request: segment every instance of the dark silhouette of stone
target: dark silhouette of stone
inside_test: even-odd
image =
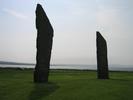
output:
[[[109,77],[108,66],[107,51],[107,46],[106,41],[100,33],[101,32],[96,32],[97,38],[96,42],[97,46],[97,70],[98,76],[97,74],[98,79],[108,79]]]
[[[52,48],[53,36],[53,29],[47,16],[45,12],[40,4],[37,4],[36,13],[36,21],[37,37],[37,49],[36,64],[34,74],[34,82],[39,82],[39,83],[43,82],[44,83],[48,82],[49,69],[50,65],[51,52]]]

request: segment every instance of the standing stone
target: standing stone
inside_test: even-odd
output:
[[[97,74],[98,79],[108,79],[109,77],[108,70],[108,66],[107,51],[107,46],[106,41],[100,33],[101,32],[96,32],[97,38],[96,42],[97,46],[97,70],[98,76]]]
[[[53,29],[47,16],[45,12],[40,4],[37,4],[36,13],[36,21],[37,37],[37,48],[36,63],[34,74],[34,82],[40,82],[38,83],[42,82],[44,83],[48,82],[49,69],[50,65],[51,51],[52,47],[53,35]]]

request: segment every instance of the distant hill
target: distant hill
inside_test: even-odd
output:
[[[1,64],[5,65],[3,64],[10,65],[34,65],[36,64],[30,63],[24,63],[12,62],[4,61],[0,61],[0,65]]]
[[[3,64],[8,65],[36,65],[33,63],[24,63],[14,62],[4,61],[0,61],[0,65],[1,64],[5,65]],[[89,65],[79,64],[51,64],[51,66],[87,66]],[[93,66],[97,66],[95,65],[90,65]]]

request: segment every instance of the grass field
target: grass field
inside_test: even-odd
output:
[[[49,79],[49,83],[45,84],[35,84],[33,83],[32,70],[25,70],[5,69],[0,69],[0,100],[133,100],[133,72],[110,72],[110,79],[108,80],[102,80],[96,79],[96,72],[94,71],[86,71],[58,70],[51,70],[50,73]]]

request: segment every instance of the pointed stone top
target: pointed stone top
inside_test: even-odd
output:
[[[96,31],[96,33],[101,33],[98,31]]]
[[[98,42],[99,40],[104,42],[106,45],[106,40],[105,39],[98,30],[97,32],[96,30],[96,35]]]
[[[37,7],[42,7],[41,4],[40,5],[38,2]]]
[[[96,35],[98,36],[102,36],[100,32],[98,31],[96,31]]]
[[[39,27],[42,31],[43,30],[47,31],[48,30],[48,32],[46,32],[52,34],[51,36],[53,36],[53,30],[52,26],[43,8],[41,4],[38,3],[36,9],[36,13],[35,11],[36,15],[36,28],[39,29]],[[49,31],[50,30],[50,33]]]
[[[96,34],[98,38],[103,38],[105,40],[104,38],[99,31],[96,31]]]
[[[41,4],[38,3],[36,9],[36,10],[40,10],[43,9]]]
[[[39,15],[44,16],[46,17],[46,14],[41,4],[38,3],[36,9],[36,15],[41,16]]]

